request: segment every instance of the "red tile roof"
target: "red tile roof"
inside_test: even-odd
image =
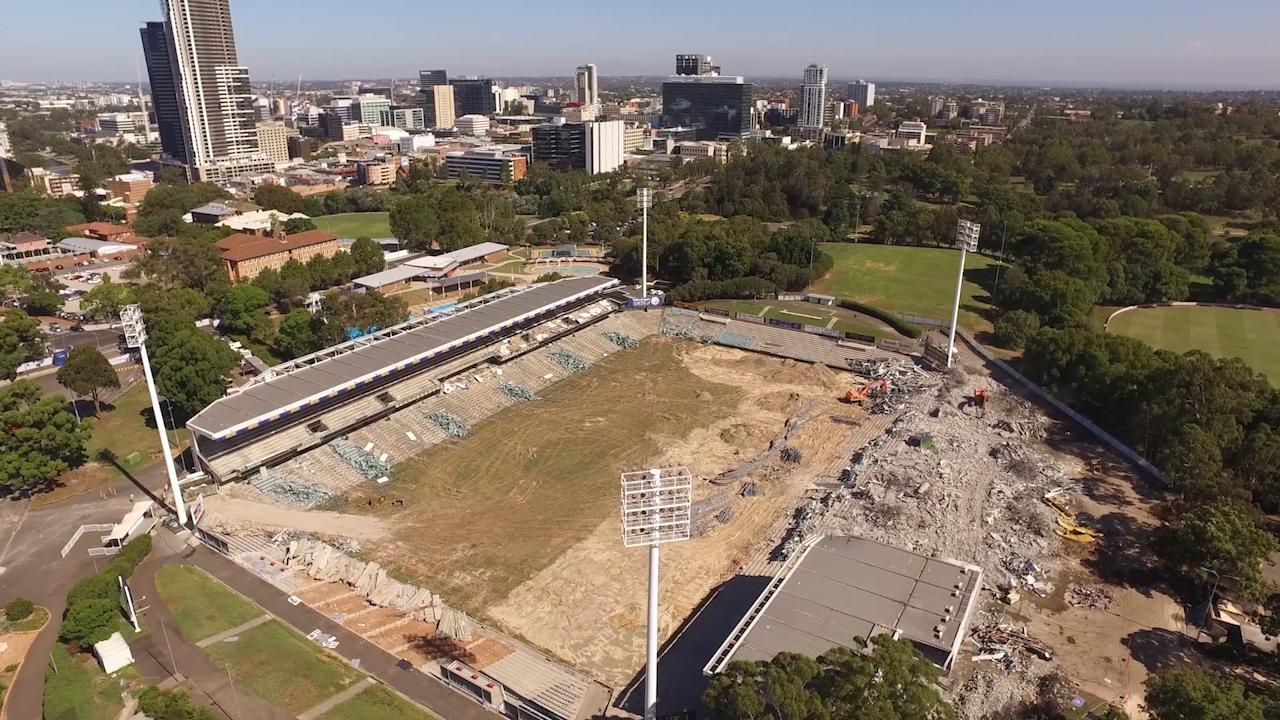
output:
[[[319,230],[311,230],[286,236],[283,240],[272,237],[266,237],[238,234],[220,240],[217,245],[224,249],[220,256],[225,261],[238,262],[328,242],[336,242],[338,238],[335,234]],[[229,245],[223,244],[234,238],[241,238]]]

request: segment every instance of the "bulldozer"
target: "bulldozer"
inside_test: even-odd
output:
[[[984,417],[989,399],[988,390],[985,388],[976,388],[973,393],[965,397],[961,402],[959,406],[960,410],[965,413],[976,417]]]
[[[840,398],[841,402],[848,404],[855,404],[861,406],[865,406],[867,400],[880,397],[888,393],[889,386],[888,381],[883,379],[866,383],[862,388],[851,388]]]

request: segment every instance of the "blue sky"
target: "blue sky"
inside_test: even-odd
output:
[[[751,76],[799,76],[804,65],[814,61],[830,66],[832,78],[864,77],[883,80],[1002,81],[1120,86],[1280,88],[1280,3],[1275,0],[1077,0],[1073,3],[1048,0],[878,0],[810,0],[794,3],[749,0],[615,1],[545,0],[464,2],[393,0],[231,0],[240,57],[256,80],[295,81],[299,72],[312,79],[413,78],[419,68],[447,68],[451,74],[568,75],[579,62],[596,62],[602,75],[668,74],[675,52],[709,53],[729,73]],[[0,15],[8,29],[0,80],[131,80],[140,53],[137,27],[145,20],[160,19],[159,0],[53,1],[5,0]]]

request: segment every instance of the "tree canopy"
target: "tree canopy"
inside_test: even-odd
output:
[[[91,396],[96,410],[100,410],[99,393],[105,389],[118,389],[120,385],[119,378],[108,360],[95,346],[82,346],[71,349],[66,361],[58,370],[56,375],[58,383],[77,394]]]
[[[67,407],[65,398],[59,395],[43,396],[38,385],[29,381],[21,380],[0,388],[0,425],[6,429],[5,440],[0,443],[0,477],[10,489],[21,491],[37,491],[46,487],[65,471],[84,462],[91,431],[89,425],[80,423]]]

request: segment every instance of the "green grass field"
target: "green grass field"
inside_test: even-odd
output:
[[[328,712],[321,716],[321,720],[436,720],[435,716],[421,709],[395,693],[380,685],[374,685],[347,701],[338,705]]]
[[[262,611],[198,568],[184,565],[166,565],[157,572],[156,581],[160,595],[172,613],[179,631],[188,641],[196,642],[241,625],[262,615]]]
[[[243,684],[265,701],[294,715],[304,712],[362,679],[360,673],[335,656],[328,654],[315,644],[276,621],[271,621],[247,630],[234,642],[215,643],[204,650],[216,664],[227,669],[237,682]]]
[[[347,213],[316,217],[312,219],[319,229],[328,231],[336,234],[341,238],[355,238],[363,236],[374,238],[393,236],[389,224],[389,212],[368,212],[366,213]]]
[[[144,383],[138,383],[115,400],[109,408],[104,403],[103,411],[94,421],[94,433],[88,445],[88,457],[95,458],[101,450],[106,449],[114,453],[120,465],[129,470],[141,467],[161,458],[159,438],[156,429],[148,426],[144,420],[143,410],[150,411],[150,398]],[[179,428],[176,435],[170,430],[170,443],[186,443],[186,429]]]
[[[953,302],[960,252],[951,249],[867,244],[832,243],[822,245],[822,249],[833,257],[836,266],[829,274],[810,287],[810,291],[852,299],[890,311],[949,320]],[[991,308],[984,299],[988,294],[974,279],[994,272],[995,260],[972,252],[966,260],[966,278],[962,292],[960,324],[973,331],[990,331],[991,323],[979,313]]]
[[[1280,311],[1206,307],[1161,307],[1130,310],[1115,317],[1108,326],[1108,331],[1141,339],[1155,347],[1180,353],[1195,349],[1202,350],[1216,357],[1239,357],[1256,370],[1268,376],[1273,385],[1280,385]]]
[[[112,720],[122,711],[124,706],[121,694],[122,686],[119,680],[103,673],[91,656],[83,654],[72,656],[64,645],[59,643],[54,646],[52,653],[52,663],[46,671],[43,699],[43,719],[48,720]],[[119,673],[128,673],[126,668]],[[56,664],[57,671],[52,670]]]

